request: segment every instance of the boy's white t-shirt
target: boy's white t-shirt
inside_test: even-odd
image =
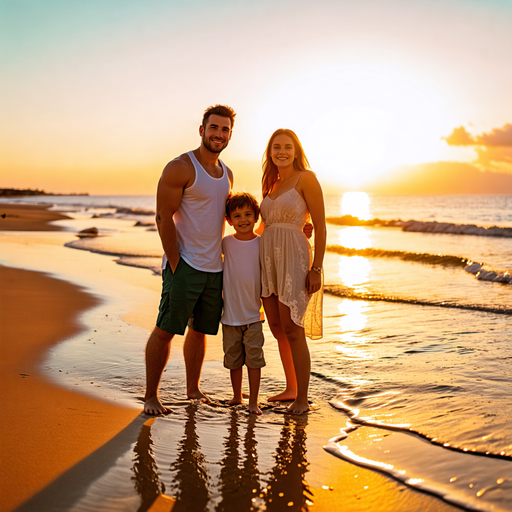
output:
[[[264,319],[261,303],[261,280],[259,254],[260,237],[258,236],[251,240],[238,240],[233,234],[222,238],[222,251],[224,255],[223,290],[224,306],[221,323],[226,325],[237,326],[250,324]]]

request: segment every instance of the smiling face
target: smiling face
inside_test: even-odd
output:
[[[232,134],[230,118],[214,114],[209,116],[209,117],[205,127],[200,125],[200,134],[202,138],[202,143],[204,147],[213,153],[219,153],[227,147]]]
[[[249,206],[245,207],[237,208],[232,211],[227,219],[229,224],[235,229],[235,237],[239,239],[251,239],[255,237],[254,228],[256,221],[256,217],[253,209]]]
[[[279,134],[273,140],[271,146],[270,156],[273,162],[279,170],[284,168],[293,167],[294,161],[297,156],[293,140],[290,136],[283,134]]]

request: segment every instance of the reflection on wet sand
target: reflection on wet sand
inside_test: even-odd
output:
[[[193,402],[185,408],[187,417],[183,436],[178,445],[179,452],[176,460],[169,468],[173,475],[170,493],[177,500],[172,512],[189,511],[198,511],[207,510],[210,494],[210,479],[205,456],[201,451],[201,447],[196,430],[196,417],[199,403]],[[168,442],[174,442],[170,438]]]
[[[158,467],[158,451],[166,448],[153,444],[151,428],[166,430],[166,420],[156,424],[154,419],[147,421],[141,429],[134,451],[132,472],[135,489],[141,500],[138,512],[144,512],[150,509],[160,495],[166,492],[175,500],[172,508],[172,512],[213,510],[217,512],[233,512],[242,510],[295,511],[308,510],[308,506],[312,505],[313,497],[305,478],[309,465],[306,456],[306,433],[307,417],[295,418],[285,416],[276,450],[272,453],[258,454],[258,435],[267,435],[269,425],[257,417],[235,408],[226,411],[226,422],[227,432],[217,457],[209,461],[202,452],[197,426],[204,419],[201,409],[206,405],[193,402],[184,409],[185,422],[184,435],[178,443],[178,454],[172,463],[166,463],[167,469]],[[259,461],[262,456],[265,460],[263,466],[273,468],[268,471],[261,471]],[[170,444],[175,442],[171,435],[166,439]],[[213,446],[207,446],[210,454]]]
[[[308,468],[308,462],[306,458],[306,434],[307,416],[297,420],[291,419],[285,422],[281,431],[281,435],[275,455],[276,463],[271,472],[267,487],[267,492],[265,496],[266,510],[273,511],[290,510],[294,511],[307,510],[309,505],[313,504],[313,497],[305,478]]]
[[[214,509],[219,512],[224,512],[242,510],[251,510],[254,503],[253,499],[260,494],[260,488],[258,462],[256,447],[255,430],[256,416],[248,415],[248,422],[244,442],[244,459],[241,465],[239,453],[239,413],[234,409],[229,412],[231,414],[228,432],[224,444],[225,448],[223,457],[220,462],[221,466],[219,489],[221,496],[221,500]]]
[[[151,427],[157,418],[152,418],[145,423],[142,427],[136,444],[134,448],[135,455],[133,459],[134,463],[132,469],[134,475],[132,479],[135,483],[135,488],[142,500],[137,512],[144,512],[148,510],[159,495],[165,493],[165,487],[164,483],[160,481],[157,465],[152,448],[153,442],[151,436]]]

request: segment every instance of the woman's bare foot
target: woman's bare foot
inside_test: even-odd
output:
[[[153,396],[145,401],[144,408],[144,412],[149,415],[157,415],[168,414],[174,412],[169,408],[162,404],[157,396]]]
[[[295,414],[300,415],[310,410],[308,401],[302,402],[295,400],[291,405],[286,408],[287,412],[290,414]]]
[[[242,399],[238,399],[234,397],[228,403],[229,406],[238,405],[242,404],[243,403]]]
[[[249,412],[257,415],[261,415],[262,413],[261,409],[260,409],[257,404],[258,403],[254,404],[249,403],[249,407],[248,408]]]
[[[295,400],[296,398],[296,391],[294,390],[290,390],[286,389],[286,390],[274,396],[268,398],[267,400],[268,402],[281,401],[288,401]]]

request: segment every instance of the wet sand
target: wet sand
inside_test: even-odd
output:
[[[6,204],[2,203],[0,206],[0,230],[7,231],[59,231],[63,228],[50,224],[50,222],[70,218],[58,212],[48,211],[49,205],[28,205]]]
[[[150,289],[152,308],[157,304],[159,280],[146,271],[115,265],[110,257],[60,247],[60,238],[54,242],[28,234],[3,239],[13,247],[4,258],[13,261],[18,253],[17,266],[31,260],[21,253],[28,245],[40,268],[55,272],[56,260],[82,276],[88,265],[96,297],[70,282],[37,272],[0,266],[2,355],[0,376],[5,392],[4,410],[8,411],[1,428],[2,448],[0,473],[1,493],[0,511],[21,510],[70,510],[77,503],[86,510],[150,510],[197,510],[198,489],[209,496],[208,481],[198,477],[202,471],[197,442],[199,438],[209,461],[222,459],[223,491],[223,510],[239,510],[242,502],[251,503],[255,473],[248,464],[258,457],[263,468],[265,459],[270,465],[275,498],[268,510],[300,510],[299,505],[311,510],[446,511],[458,510],[429,495],[414,491],[384,476],[337,459],[323,449],[330,436],[335,436],[344,425],[339,413],[324,402],[319,410],[301,419],[292,418],[268,411],[265,424],[239,409],[214,408],[179,398],[174,404],[176,413],[166,418],[151,419],[140,414],[141,403],[131,398],[132,408],[101,400],[58,385],[60,372],[52,382],[42,365],[50,348],[74,336],[84,328],[100,330],[99,324],[80,326],[79,314],[98,304],[102,295],[93,275],[94,270]],[[220,358],[219,337],[212,337],[204,371],[204,388],[218,395],[229,396],[229,376],[222,367],[208,362]],[[151,327],[152,316],[146,296],[139,292],[130,310],[118,314],[147,329]],[[164,380],[183,377],[183,362],[177,338]],[[166,486],[163,498],[159,478],[164,478],[168,465],[181,466],[179,487]],[[269,347],[266,372],[270,375],[280,371],[276,348]],[[231,456],[240,450],[247,452],[242,470]],[[44,215],[31,225],[44,230],[47,222]],[[312,505],[306,502],[304,480],[308,482]],[[217,471],[219,462],[211,462],[211,471]],[[141,352],[145,340],[140,338]],[[133,371],[143,374],[138,366]]]

